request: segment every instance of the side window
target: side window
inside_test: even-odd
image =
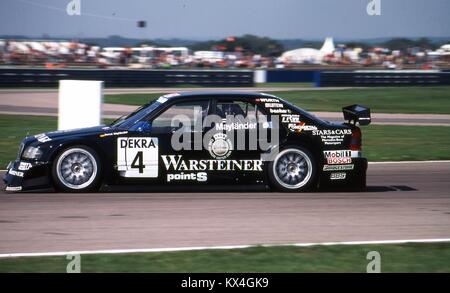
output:
[[[208,111],[209,100],[203,101],[195,101],[183,102],[173,105],[153,120],[152,125],[152,133],[168,133],[181,127],[185,127],[187,131],[193,131],[195,123],[202,122]]]
[[[257,121],[257,119],[262,119],[262,121],[268,121],[265,115],[258,106],[248,102],[244,101],[234,100],[236,101],[226,100],[219,100],[216,105],[216,114],[220,116],[221,118],[226,119],[228,116],[232,116],[236,118],[240,118],[242,117],[247,120],[253,121]]]

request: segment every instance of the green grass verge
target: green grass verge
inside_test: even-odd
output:
[[[25,136],[38,134],[43,132],[52,131],[57,129],[57,117],[41,116],[31,116],[9,115],[0,115],[0,133],[2,134],[0,138],[0,169],[4,169],[9,161],[15,160],[20,143]],[[107,122],[111,120],[106,120]]]
[[[32,135],[56,129],[57,127],[57,121],[55,117],[39,116],[32,116],[0,115],[0,131],[1,135],[0,140],[0,169],[4,169],[9,161],[13,160],[16,158],[20,142],[26,135]]]
[[[408,160],[429,160],[450,159],[450,127],[434,126],[401,126],[379,125],[370,125],[366,127],[362,127],[363,137],[363,152],[370,161],[382,161],[391,160],[395,161]],[[31,135],[57,129],[57,121],[55,117],[0,115],[0,132],[2,135],[0,138],[0,169],[5,168],[7,163],[15,158],[21,140],[27,135]]]
[[[371,108],[372,113],[421,113],[450,114],[450,86],[441,86],[437,87],[401,87],[379,88],[350,89],[340,90],[315,90],[270,92],[273,94],[289,101],[308,111],[326,111],[339,112],[343,106],[357,103],[362,104]],[[137,105],[141,105],[160,96],[162,94],[123,94],[119,95],[105,95],[105,103]]]
[[[139,106],[149,102],[149,101],[154,100],[163,95],[162,93],[150,93],[148,94],[121,94],[105,95],[103,99],[104,103],[117,104],[121,104]]]
[[[313,87],[315,83],[305,82],[291,82],[293,83],[285,82],[276,82],[274,83],[256,83],[254,87],[255,87],[255,89],[263,87],[273,87],[277,88],[290,87]],[[167,87],[168,88],[181,88],[179,89],[188,88],[212,88],[209,86],[198,85],[186,84],[178,84],[180,85],[176,85]],[[161,86],[154,86],[158,88]]]
[[[450,159],[450,127],[438,126],[405,126],[383,125],[370,125],[366,127],[361,127],[363,138],[363,154],[367,157],[369,161],[385,161],[426,160],[439,160]]]
[[[310,88],[314,87],[314,83],[304,82],[275,82],[271,83],[256,83],[255,86],[256,88],[267,87],[272,88],[281,87],[279,88],[288,87],[299,87]]]
[[[381,256],[381,272],[450,272],[450,243],[425,243],[406,244],[314,246],[310,247],[294,247],[290,246],[278,247],[259,247],[229,250],[208,250],[177,252],[122,254],[113,254],[81,255],[81,272],[87,272],[229,272],[366,272],[366,268],[369,262],[366,258],[368,251],[378,251]],[[56,257],[27,257],[0,259],[0,272],[65,272],[69,261],[63,256]]]

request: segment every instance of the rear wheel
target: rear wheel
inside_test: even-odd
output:
[[[75,147],[70,147],[61,152],[55,159],[52,168],[52,175],[55,186],[58,190],[70,192],[79,192],[96,191],[99,187],[101,171],[101,166],[99,158],[95,151],[86,146],[73,146]]]
[[[305,191],[312,187],[315,181],[317,165],[312,154],[306,149],[302,147],[289,147],[280,151],[269,165],[269,177],[273,186],[282,191]]]
[[[366,181],[366,172],[362,173],[353,184],[351,188],[352,191],[361,192],[363,192],[367,190]]]

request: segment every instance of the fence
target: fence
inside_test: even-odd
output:
[[[423,86],[442,85],[450,85],[450,72],[430,71],[382,71],[351,71],[353,72],[334,71],[330,72],[324,71],[316,75],[315,83],[317,87],[352,86],[358,87],[369,86],[400,86],[419,85]]]
[[[249,70],[230,71],[226,70],[131,70],[125,69],[119,70],[109,69],[105,70],[99,69],[44,69],[22,68],[0,68],[0,87],[56,87],[60,79],[93,80],[103,80],[106,87],[140,87],[190,85],[229,87],[238,87],[253,86],[255,82],[314,82],[317,87],[362,86],[390,86],[413,85],[450,85],[450,71],[419,71],[415,70],[391,71],[384,70],[374,71],[357,70],[353,71],[288,70],[258,70],[254,72]]]
[[[316,71],[312,70],[268,70],[266,74],[266,82],[270,83],[273,82],[287,83],[290,82],[314,82],[314,76]]]
[[[60,79],[93,80],[100,80],[104,81],[106,87],[133,87],[172,86],[188,84],[192,85],[213,86],[222,86],[226,87],[231,86],[237,87],[242,86],[253,86],[253,71],[229,71],[201,70],[194,71],[188,70],[184,71],[178,70],[116,70],[110,69],[106,70],[88,69],[37,69],[15,68],[0,68],[0,87],[56,87]]]

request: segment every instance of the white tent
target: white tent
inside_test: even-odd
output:
[[[327,37],[324,42],[320,50],[324,55],[332,54],[335,50],[335,46],[334,43],[333,38],[329,37]]]
[[[311,64],[320,64],[326,55],[331,54],[335,51],[335,46],[332,38],[326,38],[320,50],[315,49],[311,48],[301,48],[288,51],[284,52],[280,58],[283,63],[289,63],[300,64],[304,63]]]
[[[41,52],[46,52],[46,49],[42,43],[38,42],[27,42],[28,45],[34,50]]]
[[[321,62],[323,58],[323,53],[320,51],[316,49],[310,48],[301,48],[299,49],[292,50],[290,51],[284,52],[280,58],[283,63],[289,63],[300,64],[304,63],[313,64],[317,64]]]
[[[19,51],[22,53],[29,53],[30,50],[26,44],[19,42],[11,42],[11,46],[12,46],[14,50]]]
[[[444,45],[443,45],[439,48],[445,51],[450,51],[450,44],[446,44]]]

